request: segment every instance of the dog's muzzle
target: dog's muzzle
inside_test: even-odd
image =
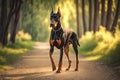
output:
[[[50,24],[50,27],[54,27],[54,24]]]
[[[54,27],[55,20],[53,18],[50,22],[50,27]]]

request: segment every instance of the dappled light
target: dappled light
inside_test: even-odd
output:
[[[0,0],[0,80],[120,80],[120,22],[120,0]]]
[[[32,38],[30,34],[28,33],[23,32],[23,30],[22,30],[18,32],[16,36],[16,39],[19,40],[31,40]]]
[[[93,34],[93,32],[87,32],[86,35],[83,36],[80,40],[81,46],[83,46],[79,48],[80,54],[88,56],[88,58],[86,59],[91,60],[96,60],[103,59],[103,57],[105,61],[110,62],[111,62],[111,59],[115,64],[114,60],[112,60],[112,57],[114,56],[109,56],[113,54],[117,56],[115,57],[119,59],[118,54],[119,56],[119,50],[117,48],[119,47],[120,43],[120,38],[119,33],[120,35],[120,31],[117,27],[116,29],[116,33],[115,31],[114,35],[106,30],[105,28],[101,26],[99,31],[97,32],[95,33],[97,34]]]
[[[60,0],[56,6],[55,5],[56,12],[58,8],[59,7],[61,11],[61,17],[62,19],[61,20],[63,24],[62,24],[64,28],[68,28],[66,29],[71,28],[75,29],[73,28],[77,25],[75,25],[74,20],[76,17],[76,12],[75,7],[74,0],[65,0],[64,2]],[[73,22],[71,24],[74,24],[74,27],[70,25],[70,21],[71,19]]]

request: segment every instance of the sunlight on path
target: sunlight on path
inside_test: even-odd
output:
[[[86,60],[85,58],[81,57],[79,57],[79,71],[74,71],[75,65],[75,54],[70,54],[70,58],[72,62],[70,71],[65,71],[66,68],[68,63],[65,55],[63,57],[63,63],[62,70],[60,74],[57,74],[54,70],[54,73],[51,69],[51,63],[49,57],[49,44],[47,43],[41,43],[39,44],[35,44],[34,46],[34,50],[33,50],[29,53],[25,55],[19,60],[14,64],[13,64],[11,69],[7,70],[0,75],[0,80],[120,80],[120,78],[117,76],[115,74],[112,70],[105,65],[97,62]],[[55,48],[55,50],[53,56],[54,60],[56,64],[56,68],[58,66],[59,54],[59,50]]]
[[[35,49],[49,49],[49,45],[48,47],[49,43],[39,43],[41,44],[37,44],[33,46]]]

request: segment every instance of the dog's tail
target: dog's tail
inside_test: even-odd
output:
[[[79,41],[79,40],[76,33],[74,33],[75,35],[76,40],[75,40],[78,46],[80,46]]]
[[[72,43],[77,45],[80,46],[79,41],[79,40],[76,33],[74,32],[73,31],[71,38]]]
[[[77,38],[77,43],[79,47],[80,45],[78,39]]]

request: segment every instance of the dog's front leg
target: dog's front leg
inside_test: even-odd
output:
[[[49,51],[50,58],[52,65],[52,69],[53,71],[56,70],[56,67],[53,59],[52,56],[54,49],[54,47],[52,45],[50,48],[50,53]]]
[[[62,63],[63,53],[63,48],[61,48],[60,51],[60,57],[58,67],[58,71],[57,69],[56,73],[60,73],[62,67]]]

